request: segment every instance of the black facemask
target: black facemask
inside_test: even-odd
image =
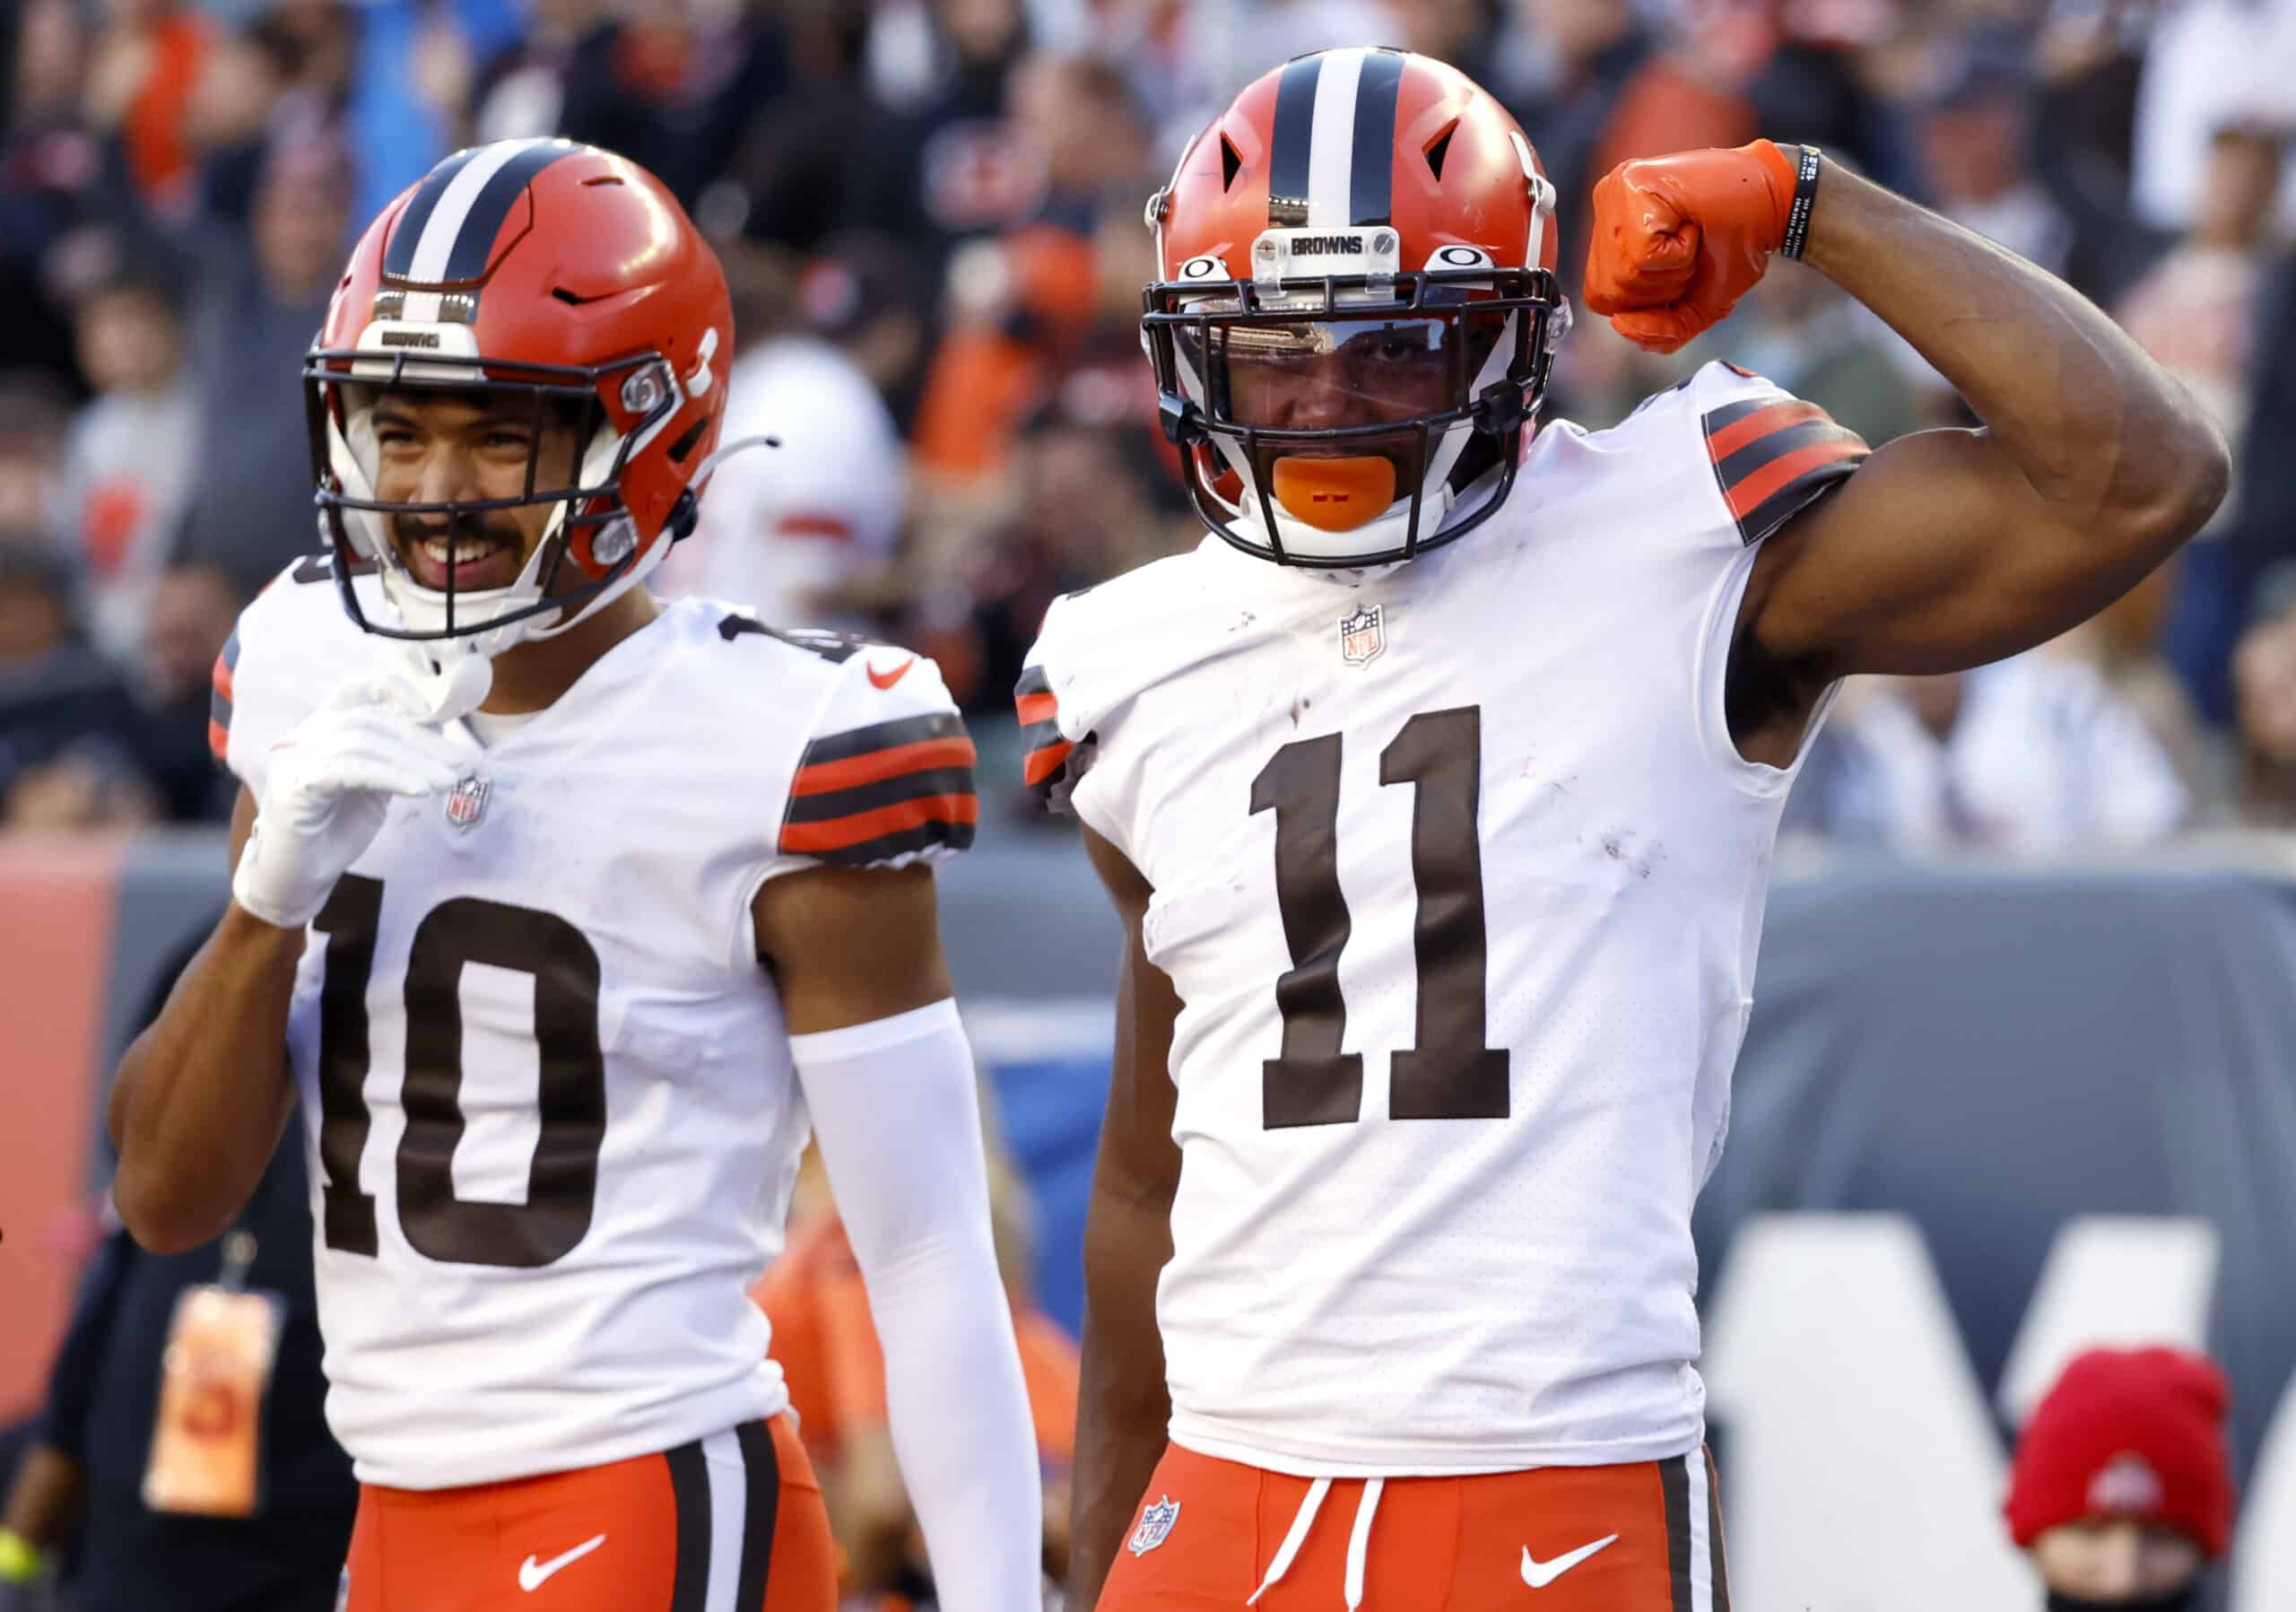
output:
[[[2198,1605],[2198,1585],[2195,1583],[2164,1596],[2141,1599],[2097,1600],[2051,1590],[2046,1601],[2047,1612],[2192,1612]]]

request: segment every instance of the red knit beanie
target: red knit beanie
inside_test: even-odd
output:
[[[2098,1515],[2131,1517],[2176,1529],[2201,1545],[2210,1558],[2220,1557],[2227,1547],[2233,1520],[2233,1495],[2222,1426],[2230,1404],[2230,1384],[2220,1368],[2205,1357],[2166,1347],[2091,1350],[2075,1357],[2038,1406],[2020,1437],[2005,1510],[2014,1541],[2022,1548],[2051,1527]]]

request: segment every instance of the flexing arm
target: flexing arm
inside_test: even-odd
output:
[[[1170,1044],[1179,1002],[1168,977],[1146,961],[1140,929],[1152,889],[1124,855],[1088,829],[1084,841],[1125,924],[1111,1085],[1090,1199],[1084,1244],[1086,1294],[1075,1454],[1069,1604],[1082,1612],[1094,1607],[1139,1500],[1165,1447],[1170,1411],[1164,1356],[1154,1309],[1158,1277],[1171,1254],[1170,1215],[1179,1176],[1180,1154],[1171,1137],[1176,1091],[1170,1074]]]
[[[156,1253],[179,1252],[221,1234],[248,1199],[278,1145],[294,1094],[286,1063],[285,1035],[296,966],[306,934],[258,920],[234,903],[184,972],[157,1019],[126,1049],[114,1083],[108,1114],[109,1134],[120,1158],[112,1194],[122,1220],[139,1243]],[[236,870],[256,815],[253,797],[243,789],[234,813],[230,855]]]
[[[2226,447],[2197,403],[2089,301],[2031,264],[1852,174],[1828,169],[1813,213],[1805,260],[1882,317],[1957,388],[1985,428],[1919,433],[1884,445],[1836,493],[1796,518],[1757,571],[1746,626],[1771,661],[1806,667],[1820,682],[1848,672],[1935,673],[1969,667],[2034,646],[2086,619],[2143,577],[2200,527],[2222,497],[2230,471]]]
[[[1008,1612],[1040,1599],[1041,1495],[1033,1433],[1009,1309],[995,1260],[973,1064],[952,1001],[929,869],[915,866],[900,871],[821,867],[768,881],[752,908],[759,951],[778,981],[800,1078],[843,1225],[863,1275],[884,1358],[891,1435],[935,1571],[940,1604],[953,1612]]]
[[[1797,739],[1810,703],[1831,680],[1851,672],[1934,673],[1965,668],[2036,645],[2088,617],[2131,586],[2197,530],[2222,497],[2230,468],[2225,446],[2197,404],[2092,302],[2033,265],[1835,165],[1821,172],[1803,258],[1880,316],[1956,387],[1985,427],[1912,434],[1885,444],[1833,493],[1795,517],[1764,545],[1745,595],[1730,673],[1735,689],[1762,685],[1754,731]],[[1669,352],[1722,317],[1766,269],[1786,237],[1797,165],[1767,140],[1735,150],[1695,152],[1622,164],[1596,186],[1587,301],[1632,340]]]

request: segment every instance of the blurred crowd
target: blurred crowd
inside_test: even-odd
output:
[[[216,818],[230,802],[204,758],[206,668],[250,591],[316,542],[298,365],[349,239],[440,155],[474,140],[558,132],[620,150],[659,172],[721,248],[735,298],[739,346],[727,437],[772,431],[782,448],[731,459],[664,585],[744,600],[770,618],[892,636],[937,656],[998,762],[998,721],[1033,628],[1052,596],[1198,540],[1160,434],[1135,321],[1152,254],[1140,209],[1191,133],[1246,79],[1288,55],[1335,44],[1390,41],[1458,63],[1516,110],[1561,191],[1566,285],[1575,283],[1592,179],[1627,156],[1755,137],[1808,142],[2074,280],[2209,403],[2241,455],[2236,491],[2205,536],[2100,621],[2034,656],[1954,679],[1853,687],[1811,756],[1796,824],[1859,844],[2046,849],[2146,840],[2196,824],[2296,822],[2296,337],[2295,0],[12,0],[0,14],[0,816],[9,826],[91,827]],[[1818,402],[1873,441],[1967,416],[1907,344],[1811,272],[1781,265],[1728,322],[1683,354],[1655,360],[1583,318],[1565,345],[1548,412],[1599,428],[1706,358],[1726,355]]]

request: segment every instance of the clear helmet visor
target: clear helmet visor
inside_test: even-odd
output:
[[[1489,382],[1509,327],[1506,310],[1478,312],[1464,304],[1455,312],[1433,315],[1370,315],[1283,320],[1260,315],[1180,325],[1173,334],[1183,382],[1220,432],[1220,448],[1248,486],[1260,489],[1290,516],[1323,531],[1344,531],[1375,519],[1421,486],[1447,443],[1465,436],[1464,422],[1477,389]]]

